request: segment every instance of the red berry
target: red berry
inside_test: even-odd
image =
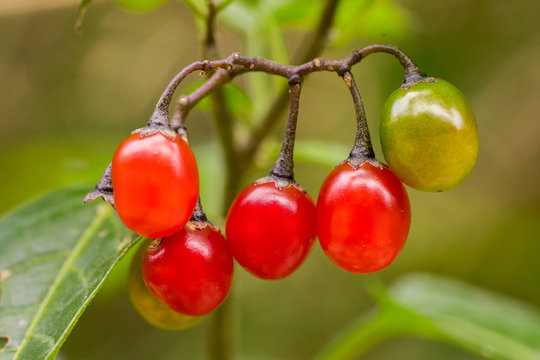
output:
[[[180,330],[189,328],[195,325],[201,321],[203,317],[194,317],[176,312],[156,298],[148,289],[144,282],[142,275],[142,266],[145,253],[147,248],[153,240],[149,239],[143,239],[132,260],[129,272],[128,285],[128,290],[131,301],[135,308],[146,321],[156,327],[167,330]]]
[[[335,168],[326,179],[322,186],[317,203],[317,232],[320,243],[327,256],[340,267],[352,273],[372,273],[383,269],[393,262],[401,250],[406,240],[410,223],[410,205],[406,191],[398,178],[385,165],[366,161],[355,167],[347,160]]]
[[[289,184],[283,188],[278,187],[276,180],[265,178],[248,186],[240,193],[231,206],[227,217],[226,230],[227,240],[234,258],[248,271],[259,278],[268,279],[278,279],[286,277],[296,270],[305,259],[311,250],[315,236],[315,206],[311,197],[297,185]]]
[[[217,228],[207,222],[190,221],[181,231],[169,237],[154,241],[146,250],[142,270],[145,283],[154,296],[174,310],[185,315],[198,316],[207,314],[214,310],[224,301],[228,294],[231,286],[233,274],[233,260],[225,239]]]
[[[116,209],[121,220],[129,229],[140,235],[150,238],[157,238],[171,235],[179,231],[188,221],[195,207],[197,201],[199,190],[198,172],[195,158],[188,144],[177,135],[174,139],[160,131],[143,135],[139,133],[132,134],[121,143],[114,154],[112,162],[112,177],[114,198]]]

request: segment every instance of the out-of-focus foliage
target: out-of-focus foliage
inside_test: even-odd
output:
[[[338,164],[346,160],[349,154],[351,149],[343,144],[321,140],[307,140],[299,139],[295,142],[294,157],[294,161],[300,163],[309,164],[332,170]],[[269,141],[261,152],[264,157],[264,161],[259,165],[266,168],[271,167],[279,153],[281,148],[281,143],[277,141],[273,142]]]
[[[252,126],[252,110],[253,108],[251,99],[243,88],[233,83],[227,83],[222,87],[225,98],[229,105],[228,110],[236,116],[240,122],[248,127]],[[208,111],[211,110],[212,105],[209,97],[205,97],[196,105],[196,109]],[[190,93],[195,90],[203,84],[205,80],[201,80],[193,84],[187,88],[186,92]]]
[[[365,316],[338,336],[319,356],[320,359],[355,359],[375,342],[395,336],[412,335],[421,336],[448,341],[486,358],[512,360],[516,359],[531,360],[538,359],[540,355],[540,311],[506,297],[471,286],[453,279],[427,274],[411,274],[397,280],[387,292],[383,289],[375,289],[379,308],[376,313]]]
[[[116,0],[117,4],[129,10],[141,12],[152,10],[163,4],[169,0]]]

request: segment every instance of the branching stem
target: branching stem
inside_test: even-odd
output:
[[[161,97],[156,107],[156,112],[162,112],[168,109],[173,93],[184,78],[191,73],[198,70],[205,72],[215,71],[208,81],[189,95],[180,97],[178,104],[178,109],[181,118],[185,119],[189,112],[199,101],[217,88],[230,81],[235,77],[246,72],[261,72],[284,77],[288,79],[297,77],[302,78],[314,72],[327,71],[343,74],[370,54],[381,52],[390,54],[398,59],[405,72],[405,82],[410,82],[424,77],[420,70],[404,52],[395,47],[387,45],[371,45],[353,52],[347,58],[340,60],[334,60],[318,58],[300,65],[286,65],[277,63],[270,60],[258,57],[243,57],[237,52],[224,59],[212,61],[207,60],[194,62],[182,70],[170,83]],[[173,123],[173,128],[177,125]]]

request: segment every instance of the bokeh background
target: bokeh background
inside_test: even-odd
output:
[[[540,96],[540,2],[533,0],[498,1],[470,0],[426,1],[416,0],[378,0],[380,10],[365,22],[358,21],[359,35],[344,43],[335,42],[321,54],[329,58],[344,58],[350,51],[372,43],[392,43],[405,50],[428,74],[443,78],[458,86],[470,101],[477,117],[480,136],[480,154],[476,168],[468,179],[456,189],[441,194],[423,193],[409,189],[413,218],[407,245],[393,266],[375,275],[357,276],[338,269],[324,255],[317,244],[305,264],[289,278],[274,282],[255,279],[237,265],[232,297],[235,316],[235,348],[242,359],[308,359],[341,328],[375,305],[364,285],[373,276],[389,284],[401,275],[419,270],[451,276],[540,307],[540,123],[538,107]],[[138,13],[126,10],[109,1],[96,1],[89,9],[81,36],[73,32],[77,1],[3,1],[0,10],[0,214],[36,196],[80,182],[92,187],[109,161],[117,144],[131,131],[145,124],[162,90],[175,73],[189,63],[200,58],[200,36],[190,11],[181,1],[170,1],[150,12]],[[184,332],[167,332],[153,328],[141,319],[129,302],[126,287],[129,255],[112,274],[105,286],[77,324],[58,357],[64,359],[198,359],[207,356],[205,338],[208,320]],[[334,74],[316,74],[306,79],[302,97],[298,134],[300,140],[335,142],[345,157],[355,135],[353,109],[347,90]],[[223,225],[219,209],[224,165],[208,112],[194,110],[188,121],[201,172],[203,200],[211,218]],[[402,81],[401,69],[391,56],[373,55],[354,69],[364,101],[378,157],[382,159],[377,137],[377,121],[383,101]],[[447,344],[410,338],[397,338],[375,346],[362,359],[475,359],[479,358]],[[296,168],[297,179],[316,198],[320,185],[330,169],[300,162]],[[225,55],[235,51],[254,56],[235,32],[220,25],[218,32],[219,51]],[[300,44],[305,31],[292,27],[286,31],[286,44],[291,53]],[[257,160],[258,168],[245,180],[246,184],[269,169],[271,155],[262,153]],[[283,120],[275,131],[274,141],[278,141],[284,125]],[[338,37],[345,29],[334,29],[331,36]],[[249,87],[249,82],[239,81],[239,85]]]

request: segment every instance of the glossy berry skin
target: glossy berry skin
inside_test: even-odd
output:
[[[226,235],[234,258],[248,271],[255,276],[264,279],[280,279],[289,275],[297,269],[305,259],[311,250],[315,236],[315,206],[311,197],[299,186],[285,182],[281,189],[273,178],[264,178],[247,186],[235,199],[228,213],[226,225]]]
[[[195,317],[186,315],[176,312],[160,301],[150,293],[143,280],[142,275],[142,263],[146,249],[152,240],[146,238],[138,249],[132,261],[129,274],[128,285],[129,296],[135,308],[144,319],[151,324],[156,327],[167,330],[180,330],[189,328],[201,321],[202,317]]]
[[[173,235],[154,242],[146,250],[142,270],[143,278],[150,292],[158,299],[175,311],[186,315],[197,316],[208,314],[218,307],[228,295],[232,282],[234,266],[233,260],[226,241],[218,229],[208,222],[202,222],[190,221],[181,231]]]
[[[138,234],[150,238],[157,238],[171,235],[179,231],[188,221],[195,207],[199,191],[199,183],[197,166],[195,158],[188,144],[177,135],[173,139],[161,131],[157,131],[146,135],[135,133],[126,138],[118,147],[113,157],[112,164],[112,177],[114,198],[116,209],[121,220],[129,229]]]
[[[321,246],[328,257],[341,268],[349,272],[361,274],[372,273],[383,269],[391,264],[399,254],[406,240],[410,224],[410,205],[406,191],[398,178],[386,167],[376,162],[364,161],[355,167],[347,160],[335,168],[325,180],[321,188],[317,203],[317,233]]]
[[[406,89],[399,88],[389,97],[382,110],[380,124],[380,138],[385,159],[390,169],[406,184],[416,189],[427,191],[445,191],[458,185],[468,176],[475,164],[478,154],[478,131],[474,115],[471,107],[461,92],[451,84],[441,79],[435,79],[435,82],[421,81]]]

